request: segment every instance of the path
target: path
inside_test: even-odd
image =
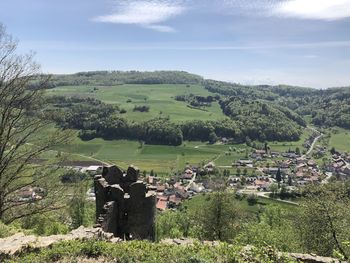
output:
[[[70,155],[74,155],[78,156],[92,160],[97,161],[103,164],[104,165],[108,166],[112,164],[109,163],[104,161],[93,157],[80,154],[67,152],[61,151],[60,152],[64,154]],[[48,152],[53,152],[57,153],[60,151],[55,150],[48,150]],[[31,143],[27,143],[25,144],[30,145],[36,147],[37,147],[37,146]]]
[[[316,143],[323,135],[323,134],[314,128],[312,127],[307,127],[310,129],[320,134],[319,136],[315,137],[310,147],[306,153],[306,154],[303,155],[303,157],[305,157],[310,154],[313,150],[314,147]]]
[[[187,186],[186,185],[185,189],[187,192],[189,188],[190,188],[191,184],[195,182],[196,177],[196,173],[194,173],[192,178],[189,182]]]
[[[262,192],[251,190],[247,190],[241,189],[243,190],[239,190],[238,193],[247,194],[254,194],[260,197],[273,200],[280,202],[286,203],[294,205],[299,205],[298,203],[291,201],[280,199],[271,198],[269,195],[271,192]]]

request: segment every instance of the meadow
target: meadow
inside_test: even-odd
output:
[[[262,212],[262,208],[267,206],[270,205],[277,205],[287,210],[294,209],[295,209],[299,206],[289,203],[282,202],[278,200],[262,197],[257,197],[257,203],[254,205],[249,205],[245,196],[241,199],[235,199],[237,202],[237,204],[243,211],[254,214],[257,214]],[[199,194],[191,199],[184,202],[183,205],[188,211],[194,211],[200,208],[201,207],[206,207],[210,199],[208,194]]]
[[[220,165],[231,165],[232,161],[245,157],[245,145],[212,145],[201,142],[185,142],[180,146],[148,145],[141,145],[138,141],[120,140],[109,141],[101,139],[96,139],[89,141],[83,141],[76,137],[71,144],[58,146],[54,150],[71,154],[74,160],[87,160],[91,158],[103,161],[108,163],[115,164],[125,169],[128,165],[133,164],[137,166],[142,170],[150,171],[153,170],[159,175],[165,175],[178,170],[182,170],[187,164],[196,165],[214,160],[220,156],[225,156],[226,163],[222,159],[217,163]],[[229,151],[230,147],[242,149],[241,153],[237,152],[229,157],[224,154]]]
[[[330,139],[329,144],[330,147],[334,147],[337,151],[344,152],[350,152],[350,132],[347,130],[339,128],[335,129],[331,129],[331,135]]]
[[[196,119],[207,120],[216,120],[226,118],[217,102],[212,103],[212,106],[204,109],[196,109],[188,107],[186,102],[177,101],[173,98],[178,95],[187,95],[191,94],[205,96],[216,96],[199,85],[178,85],[174,84],[160,85],[142,85],[124,84],[126,85],[108,86],[64,86],[48,90],[47,95],[77,96],[83,96],[96,98],[106,103],[118,106],[119,108],[128,111],[123,115],[129,120],[138,122],[151,119],[160,116],[169,116],[172,121],[177,122]],[[134,106],[146,105],[151,107],[149,112],[133,112]]]

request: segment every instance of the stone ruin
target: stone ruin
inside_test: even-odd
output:
[[[108,167],[103,167],[102,174],[94,176],[94,182],[96,201],[96,222],[101,226],[102,230],[109,233],[113,233],[115,237],[118,237],[124,240],[139,239],[146,239],[154,241],[155,237],[156,194],[148,191],[145,183],[138,181],[139,169],[133,166],[129,166],[126,173],[116,166],[110,166]]]

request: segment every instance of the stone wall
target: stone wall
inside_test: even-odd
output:
[[[115,237],[127,240],[134,239],[142,239],[155,240],[155,228],[156,196],[155,192],[149,192],[144,182],[138,180],[139,170],[137,167],[131,166],[124,172],[116,166],[103,167],[102,175],[96,175],[94,179],[96,202],[96,221],[102,228],[106,232],[113,233]]]

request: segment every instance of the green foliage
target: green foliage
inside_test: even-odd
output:
[[[95,219],[95,204],[86,200],[86,193],[88,189],[88,182],[80,182],[75,185],[73,195],[68,205],[69,207],[68,211],[72,222],[70,227],[74,229],[83,226],[90,226],[94,223]]]
[[[292,118],[292,114],[286,114],[287,110],[281,110],[280,107],[275,107],[270,103],[263,102],[259,100],[239,99],[235,97],[232,97],[228,99],[220,102],[223,112],[237,122],[242,131],[243,136],[250,139],[263,141],[267,140],[271,141],[275,140],[278,141],[289,140],[291,141],[298,140],[302,132],[300,124],[295,121],[295,118]]]
[[[335,250],[342,254],[347,259],[349,259],[350,253],[349,247],[344,246],[343,243],[349,240],[350,232],[350,196],[349,198],[350,188],[343,184],[332,184],[315,187],[314,186],[307,189],[304,193],[306,197],[304,201],[301,204],[295,220],[295,229],[296,229],[305,251],[312,252],[320,255],[331,256]]]
[[[20,220],[21,227],[25,229],[31,230],[34,234],[48,236],[46,235],[67,234],[69,230],[69,229],[68,225],[64,223],[63,218],[59,217],[60,216],[55,215],[55,212],[51,212],[49,213],[32,215]]]
[[[237,202],[233,193],[223,192],[215,192],[209,195],[209,200],[206,204],[205,210],[200,206],[193,216],[194,228],[194,232],[196,233],[196,237],[205,240],[216,240],[227,241],[233,239],[239,229],[241,221],[242,223],[245,219],[245,215],[244,213],[237,204]]]
[[[89,72],[82,72],[71,75],[57,75],[53,76],[52,81],[51,87],[59,86],[82,85],[87,85],[110,86],[124,84],[197,84],[201,83],[202,77],[182,71],[158,71],[150,72],[128,71],[123,72],[121,71],[91,71]]]
[[[158,215],[156,224],[157,230],[156,229],[157,236],[157,240],[161,240],[167,238],[176,238],[187,237],[189,234],[191,224],[189,215],[184,211],[180,211],[182,212],[168,210]]]
[[[258,200],[257,196],[254,194],[249,194],[247,198],[247,201],[250,206],[252,206],[256,204],[257,204]]]
[[[88,258],[101,261],[124,262],[138,262],[153,263],[157,262],[164,263],[172,262],[191,263],[206,262],[204,263],[227,262],[260,262],[269,263],[276,262],[278,257],[276,251],[271,248],[253,248],[248,251],[244,251],[240,246],[230,246],[224,243],[220,243],[215,246],[204,245],[198,242],[191,246],[181,246],[152,243],[144,241],[121,242],[116,244],[108,243],[102,241],[91,240],[87,241],[69,241],[56,244],[51,248],[44,249],[39,252],[32,252],[9,260],[4,262],[14,262],[43,263],[56,261],[75,262],[80,259]],[[281,262],[296,262],[291,259],[281,259]]]
[[[270,205],[265,208],[263,212],[260,216],[260,222],[255,224],[250,222],[245,224],[235,240],[235,244],[246,245],[250,245],[261,248],[265,247],[268,245],[274,247],[280,251],[291,252],[291,251],[296,252],[301,250],[300,243],[296,234],[293,228],[293,224],[290,218],[290,213],[278,206],[274,205]]]
[[[16,233],[17,231],[17,229],[16,229],[11,226],[3,224],[0,220],[0,238],[4,238],[12,235]]]

